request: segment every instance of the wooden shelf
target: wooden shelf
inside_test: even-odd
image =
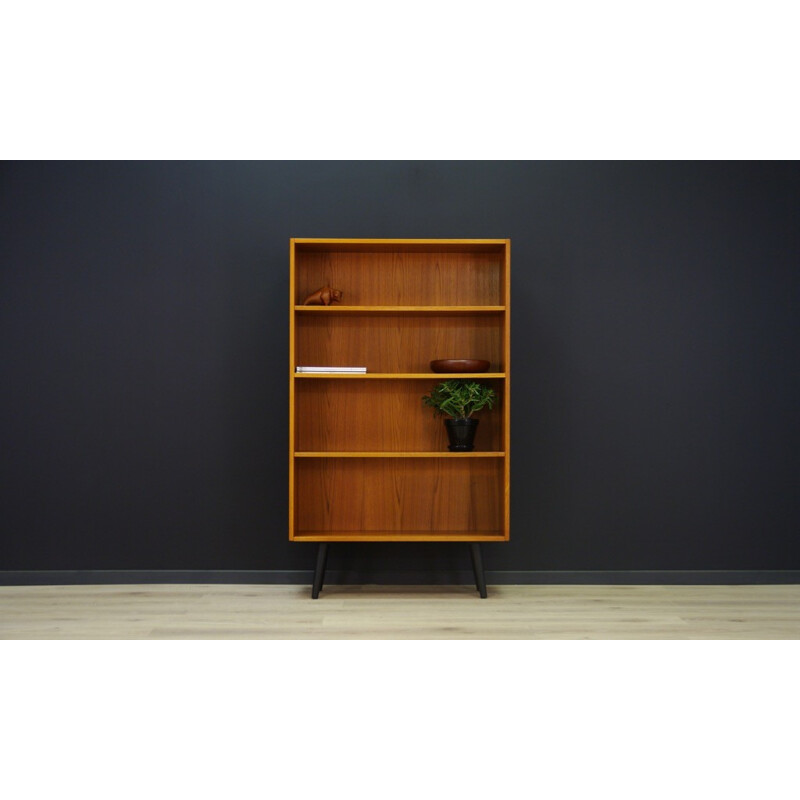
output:
[[[320,252],[324,254],[341,252],[354,253],[362,252],[371,253],[434,253],[438,252],[453,253],[468,253],[489,252],[503,254],[510,243],[510,239],[376,239],[354,238],[292,238],[291,241],[296,253]]]
[[[399,314],[464,314],[487,313],[501,313],[505,311],[505,306],[479,305],[464,306],[446,305],[439,306],[429,305],[404,306],[332,305],[328,306],[320,305],[294,305],[294,312],[369,314],[376,313]]]
[[[458,459],[465,458],[503,458],[506,453],[499,451],[474,451],[466,452],[432,451],[428,452],[424,451],[405,452],[397,451],[315,451],[301,451],[294,454],[295,458],[454,458]]]
[[[450,379],[504,379],[507,375],[501,372],[485,373],[434,373],[429,373],[293,373],[293,377],[297,378],[352,379],[379,379],[383,380],[402,379],[423,379],[443,381]]]
[[[294,540],[312,542],[350,541],[377,542],[436,542],[441,541],[470,542],[507,541],[502,531],[438,531],[367,531],[362,532],[344,531],[326,531],[322,533],[315,531],[299,531],[295,533]]]
[[[430,408],[423,405],[422,397],[436,383],[417,380],[322,380],[293,381],[296,423],[294,441],[295,454],[305,452],[322,453],[362,452],[371,453],[449,453],[445,426],[441,418],[435,418]],[[483,410],[475,416],[480,421],[475,450],[485,452],[507,452],[503,437],[503,418],[500,410],[505,394],[505,381],[485,381],[492,384],[499,398],[494,410]]]

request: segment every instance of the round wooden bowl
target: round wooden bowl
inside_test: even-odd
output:
[[[490,364],[488,360],[470,359],[441,359],[431,361],[430,366],[433,372],[440,373],[478,373],[488,371]]]

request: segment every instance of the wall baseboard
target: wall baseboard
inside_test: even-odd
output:
[[[486,584],[505,585],[560,584],[589,585],[685,585],[800,584],[800,570],[630,570],[592,571],[526,570],[520,571],[486,570]],[[19,570],[15,571],[0,571],[0,586],[36,585],[152,584],[312,584],[313,570]],[[335,584],[422,585],[473,584],[473,574],[465,570],[411,571],[386,571],[328,570],[325,583]]]

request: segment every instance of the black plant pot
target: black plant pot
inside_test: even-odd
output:
[[[474,448],[474,439],[479,420],[473,419],[446,419],[445,423],[450,443],[448,450],[455,452],[461,452],[472,451]]]

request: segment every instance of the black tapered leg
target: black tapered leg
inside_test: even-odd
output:
[[[485,581],[480,547],[480,543],[473,541],[470,545],[470,551],[475,579],[477,589],[482,599],[488,598]]]
[[[323,588],[326,574],[328,556],[329,552],[329,543],[325,543],[325,554],[323,560],[322,569],[322,573],[320,578],[319,587],[320,591]]]
[[[312,599],[318,599],[320,590],[323,584],[326,567],[328,551],[328,542],[323,542],[319,544],[314,578],[314,582],[312,588]]]

